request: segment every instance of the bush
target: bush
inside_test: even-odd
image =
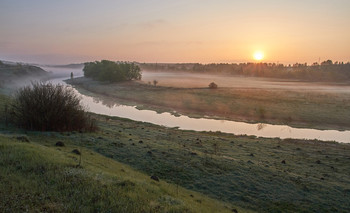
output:
[[[139,66],[133,63],[123,62],[118,62],[118,63],[111,61],[106,60],[102,60],[100,63],[99,61],[93,62],[89,62],[84,64],[84,76],[92,78],[96,80],[103,81],[118,82],[122,81],[135,80],[140,80],[141,78],[141,71]]]
[[[74,93],[73,89],[62,85],[55,85],[51,83],[33,82],[31,86],[27,86],[20,89],[16,93],[14,101],[11,106],[11,116],[14,123],[18,126],[29,130],[50,131],[73,131],[77,130],[92,131],[96,129],[96,127],[93,121],[80,103],[80,98]]]
[[[217,84],[216,84],[213,82],[212,81],[209,85],[209,88],[212,89],[217,89],[218,88]]]
[[[157,86],[158,82],[157,80],[153,80],[153,85],[156,86]]]

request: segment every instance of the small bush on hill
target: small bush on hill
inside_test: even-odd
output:
[[[103,81],[116,82],[132,80],[140,80],[141,78],[141,71],[139,66],[133,63],[123,62],[118,62],[118,63],[111,61],[106,60],[102,60],[100,63],[99,61],[93,62],[89,62],[84,64],[84,76],[92,78],[96,80]]]
[[[12,104],[11,115],[13,122],[18,126],[29,130],[50,131],[72,131],[79,130],[92,131],[96,129],[96,126],[83,107],[80,103],[80,98],[74,93],[73,89],[62,85],[55,85],[51,83],[33,82],[31,86],[27,86],[20,89],[16,93],[15,98]]]

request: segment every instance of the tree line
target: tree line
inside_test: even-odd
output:
[[[84,63],[84,67],[83,69],[85,78],[86,77],[92,78],[95,80],[103,81],[116,82],[132,80],[140,80],[142,76],[140,67],[136,64],[135,63],[123,62],[116,62],[105,60],[100,61],[90,62]]]
[[[153,63],[146,63],[140,64],[142,69],[152,71],[180,71],[210,74],[222,74],[246,76],[257,77],[279,78],[286,79],[291,79],[307,81],[330,81],[339,82],[350,81],[350,63],[338,62],[333,63],[333,60],[327,60],[320,63],[316,62],[310,65],[298,63],[291,65],[287,65],[272,63],[231,63],[233,64],[223,63],[202,64],[196,63],[171,64]]]

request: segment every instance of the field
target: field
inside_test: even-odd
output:
[[[72,84],[83,93],[89,91],[89,95],[92,95],[106,103],[111,103],[115,102],[132,105],[136,105],[140,108],[153,109],[157,111],[161,111],[176,112],[194,117],[199,117],[208,116],[214,118],[222,118],[236,121],[255,122],[253,123],[264,122],[274,124],[285,124],[297,127],[304,127],[322,129],[334,129],[345,130],[350,129],[350,94],[347,86],[337,85],[318,85],[307,83],[277,82],[263,81],[259,83],[257,79],[237,78],[231,79],[231,83],[236,82],[241,82],[229,87],[229,79],[222,77],[217,77],[219,89],[210,89],[203,83],[208,80],[206,76],[198,76],[199,80],[194,80],[189,76],[185,76],[183,82],[179,78],[166,76],[163,80],[159,80],[159,86],[155,86],[142,82],[127,82],[115,84],[102,83],[84,78],[78,78],[67,82]],[[151,79],[156,76],[152,75],[145,78]],[[174,87],[176,82],[180,86]],[[191,81],[193,87],[189,88]],[[223,87],[219,87],[222,83]]]
[[[270,78],[237,76],[233,75],[215,74],[203,74],[184,72],[166,72],[158,71],[158,72],[142,71],[142,81],[148,85],[149,81],[152,85],[153,80],[157,80],[159,86],[185,88],[204,88],[208,87],[209,83],[212,82],[218,83],[219,87],[240,88],[270,89],[301,91],[332,92],[341,93],[350,93],[350,87],[348,83],[322,82],[305,82],[294,80]]]
[[[9,103],[10,99],[0,94],[0,207],[0,212],[112,212],[228,212],[235,210],[241,212],[252,212],[236,206],[210,198],[200,193],[185,189],[178,185],[166,183],[162,178],[158,181],[152,180],[149,175],[138,171],[126,164],[120,163],[115,160],[101,155],[90,148],[84,148],[86,139],[96,136],[98,134],[89,134],[81,136],[75,132],[64,134],[53,132],[26,132],[4,124],[4,109],[5,103]],[[63,146],[56,146],[57,142],[63,143]]]
[[[238,136],[223,133],[184,131],[118,118],[94,115],[100,129],[95,133],[86,133],[82,134],[75,132],[60,133],[52,132],[28,132],[10,127],[5,127],[1,121],[1,179],[2,205],[21,210],[24,205],[33,210],[65,210],[61,205],[67,203],[68,208],[74,211],[74,206],[87,204],[87,209],[106,209],[122,205],[128,206],[138,212],[143,212],[142,206],[161,212],[165,211],[182,212],[186,209],[201,212],[216,212],[209,209],[216,208],[217,212],[234,209],[243,212],[247,210],[262,212],[350,212],[350,179],[348,175],[350,168],[350,145],[317,141],[268,139]],[[79,163],[79,156],[71,153],[74,148],[81,151],[83,169],[74,167]],[[162,180],[159,184],[149,179],[150,175],[156,175]],[[54,146],[59,140],[66,144],[64,148]],[[129,197],[131,201],[119,200],[119,195]],[[116,196],[117,201],[111,199],[115,191],[121,191]],[[7,102],[6,96],[1,96],[2,103]],[[177,184],[181,190],[177,196]],[[21,201],[16,202],[15,197],[20,197]],[[74,199],[65,200],[67,195]],[[93,196],[99,192],[99,199]],[[207,196],[219,201],[210,200]],[[83,200],[78,192],[82,192]],[[141,193],[141,197],[137,196],[137,192]],[[29,143],[21,142],[28,139]]]

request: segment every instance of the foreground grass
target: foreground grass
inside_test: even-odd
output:
[[[177,197],[176,185],[207,195],[214,199],[229,203],[240,212],[244,209],[251,209],[260,212],[350,212],[350,145],[316,141],[268,139],[233,135],[214,132],[202,132],[186,131],[118,118],[94,115],[100,130],[94,133],[80,134],[75,132],[63,133],[47,132],[27,132],[0,125],[0,131],[8,137],[17,137],[17,135],[25,135],[31,143],[24,145],[35,146],[16,155],[18,158],[31,150],[32,154],[21,160],[8,160],[2,166],[3,171],[7,171],[15,175],[9,177],[22,176],[21,181],[35,181],[23,183],[13,196],[23,189],[31,196],[22,198],[28,203],[40,198],[32,198],[30,191],[41,184],[34,183],[45,183],[41,191],[49,191],[51,176],[46,177],[39,168],[42,163],[45,167],[45,156],[62,162],[62,167],[55,169],[56,160],[49,168],[55,168],[53,174],[58,174],[57,178],[61,177],[66,168],[90,173],[87,177],[111,176],[117,178],[114,182],[104,178],[99,183],[99,178],[88,179],[87,185],[97,184],[91,188],[93,191],[110,195],[108,189],[120,191],[125,196],[152,209],[154,201],[163,211],[182,211],[190,210],[219,212],[224,209],[220,203],[210,207],[210,202],[219,203],[212,200],[207,200],[192,192]],[[63,193],[62,199],[57,194],[49,195],[50,199],[58,199],[57,203],[66,203],[73,206],[72,201],[63,199],[67,194],[80,202],[74,191],[85,192],[87,200],[93,201],[91,189],[81,185],[64,183],[59,178],[54,186],[62,190],[55,190],[51,193]],[[131,192],[124,192],[114,184],[128,179],[135,184],[135,190],[143,195],[140,199]],[[166,207],[160,204],[159,197],[166,196],[182,201],[183,205]],[[100,204],[88,203],[88,208],[96,210],[100,205],[102,209],[112,208],[115,203],[106,198],[99,200]],[[2,175],[0,180],[6,180],[2,186],[6,189],[4,195],[10,194],[18,181],[14,179],[5,179],[7,175]],[[148,179],[152,175],[156,175],[162,180],[173,184],[163,188],[151,188],[158,183]],[[70,152],[74,148],[82,149],[83,168],[75,168],[80,158]],[[31,162],[31,158],[38,159],[35,167],[27,170],[17,168],[27,168],[23,162]],[[64,142],[67,146],[58,150],[53,146],[58,141]],[[16,139],[3,139],[6,148]],[[97,190],[107,183],[107,192]],[[202,204],[203,208],[195,206],[191,209],[187,206]],[[144,210],[136,204],[135,211]],[[138,186],[146,187],[146,194]],[[143,175],[134,170],[140,171],[148,175]],[[108,167],[112,164],[121,166]],[[29,179],[29,175],[37,175]],[[102,158],[97,153],[108,158]],[[127,205],[134,205],[132,201]],[[209,210],[215,206],[216,210]]]
[[[257,122],[266,122],[274,124],[287,124],[292,126],[305,127],[324,129],[350,129],[350,95],[346,93],[342,94],[332,93],[310,92],[303,92],[283,90],[248,89],[226,88],[220,88],[213,90],[206,88],[186,88],[156,87],[150,86],[136,82],[130,82],[114,84],[101,83],[84,78],[80,78],[67,81],[73,84],[83,93],[87,91],[97,93],[96,97],[103,100],[106,104],[113,105],[113,98],[124,104],[135,104],[141,108],[149,108],[161,111],[175,111],[192,116],[200,117],[205,115],[217,118],[224,118],[238,121]]]
[[[87,134],[71,133],[52,133],[28,132],[27,136],[30,141],[34,141],[44,146],[52,147],[57,141],[62,141],[70,147],[84,147],[82,156],[84,166],[86,158],[90,158],[90,150],[101,154],[115,161],[120,162],[145,173],[149,176],[155,175],[166,181],[207,195],[215,199],[230,203],[235,206],[239,206],[244,209],[250,209],[262,212],[350,212],[350,178],[348,174],[350,170],[350,145],[313,141],[268,139],[249,137],[241,137],[228,134],[216,133],[204,133],[165,128],[150,124],[115,118],[110,119],[100,116],[96,116],[100,128],[99,132]],[[15,130],[16,135],[21,133]],[[76,165],[78,159],[74,159]],[[70,152],[72,148],[66,151]]]
[[[84,155],[82,167],[77,166],[79,156],[70,152],[74,147],[69,146],[57,148],[53,146],[43,146],[36,143],[19,142],[16,138],[0,135],[0,212],[22,212],[27,211],[34,212],[38,211],[43,212],[156,212],[230,212],[231,208],[219,202],[192,191],[181,189],[177,189],[175,185],[168,184],[163,181],[157,182],[125,165],[112,160],[86,149],[80,149]]]

